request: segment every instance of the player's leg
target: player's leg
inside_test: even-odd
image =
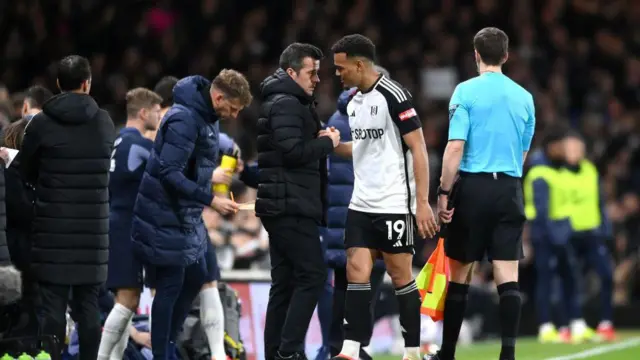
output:
[[[116,289],[116,297],[114,306],[105,321],[103,332],[98,353],[98,359],[100,360],[109,358],[114,359],[121,359],[128,343],[129,335],[129,329],[131,321],[137,310],[140,298],[142,283],[142,265],[131,251],[120,254],[117,262],[109,267],[109,275],[106,285],[108,289]]]
[[[571,340],[577,343],[590,340],[595,336],[595,332],[587,326],[586,321],[584,320],[579,297],[579,279],[580,275],[579,266],[572,247],[570,244],[556,245],[557,261],[557,272],[562,282],[563,302],[565,306],[564,310],[570,321],[569,324],[571,335]]]
[[[214,246],[209,242],[206,254],[207,270],[207,275],[206,282],[202,287],[200,294],[200,321],[208,341],[211,355],[214,360],[224,360],[226,357],[224,346],[224,311],[220,297],[217,281],[220,279],[220,271],[218,265]]]
[[[600,278],[601,308],[601,321],[598,327],[598,333],[604,340],[609,341],[615,340],[615,333],[612,321],[613,319],[613,273],[611,255],[602,238],[597,236],[591,236],[584,239],[585,253],[587,262],[596,272]]]
[[[458,193],[454,201],[455,212],[451,222],[447,228],[447,235],[445,241],[445,253],[449,259],[451,278],[446,293],[443,324],[442,347],[434,359],[441,360],[450,360],[454,359],[456,348],[466,309],[471,278],[474,262],[482,260],[484,256],[487,242],[490,235],[487,227],[489,223],[487,207],[482,206],[477,199],[479,194],[487,193],[486,189],[477,190],[469,180],[476,180],[464,178],[460,180]]]
[[[414,241],[416,234],[413,215],[379,215],[374,222],[374,226],[378,231],[378,247],[382,253],[387,272],[391,278],[398,303],[400,323],[404,340],[405,350],[403,359],[420,359],[420,316],[421,298],[416,284],[413,277],[412,267],[414,250]]]
[[[373,266],[373,259],[377,257],[376,244],[377,231],[373,227],[374,216],[365,213],[349,210],[347,216],[345,234],[345,246],[347,253],[347,286],[345,298],[343,326],[344,330],[344,340],[340,354],[336,358],[358,359],[361,345],[369,340],[372,325],[372,318],[370,310],[371,294],[370,276]]]
[[[497,205],[500,210],[492,235],[492,239],[487,250],[488,255],[493,261],[493,274],[500,298],[499,305],[499,312],[502,343],[500,355],[500,360],[515,360],[515,349],[521,314],[522,301],[518,281],[519,262],[524,256],[522,240],[522,234],[525,221],[521,186],[519,181],[515,179],[507,179],[502,187],[500,200]]]
[[[554,248],[547,239],[534,239],[532,243],[534,250],[534,264],[536,271],[535,300],[535,306],[539,324],[538,340],[542,343],[556,343],[560,341],[559,333],[552,321],[551,314],[551,299],[552,283],[557,271],[558,260],[554,251]]]
[[[98,360],[113,358],[115,359],[122,358],[127,343],[129,338],[129,327],[138,307],[140,296],[140,288],[116,289],[116,295],[115,304],[105,321],[98,354]]]

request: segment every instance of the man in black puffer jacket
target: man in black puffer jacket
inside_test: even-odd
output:
[[[258,126],[257,148],[258,152],[259,183],[255,210],[269,234],[272,282],[265,324],[265,358],[269,360],[287,358],[294,360],[305,359],[304,344],[306,332],[326,279],[326,268],[317,225],[325,225],[327,173],[326,158],[339,143],[339,131],[321,131],[321,124],[315,111],[313,92],[319,80],[317,73],[322,52],[313,45],[294,43],[285,49],[280,58],[280,68],[260,85],[263,99]]]
[[[93,98],[88,94],[91,86],[91,71],[88,59],[74,55],[63,58],[58,65],[57,83],[62,93],[52,98],[44,104],[43,111],[34,116],[26,127],[20,157],[20,168],[25,180],[35,185],[36,197],[31,237],[33,246],[31,268],[38,283],[43,317],[42,330],[45,335],[54,335],[64,342],[66,321],[65,316],[68,302],[77,317],[81,360],[96,360],[101,330],[98,293],[107,276],[109,240],[109,200],[108,185],[111,153],[115,136],[114,126],[107,112],[99,108]],[[70,291],[73,297],[69,303]]]

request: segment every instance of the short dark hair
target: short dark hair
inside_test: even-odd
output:
[[[84,57],[77,55],[71,55],[62,59],[58,64],[57,80],[61,91],[71,91],[80,89],[83,82],[91,79],[91,67],[89,61]]]
[[[212,81],[211,87],[217,89],[231,99],[238,99],[243,106],[248,106],[252,101],[251,89],[247,79],[242,73],[232,69],[223,69]]]
[[[473,43],[475,49],[478,53],[483,63],[487,65],[494,66],[502,65],[508,53],[509,39],[505,32],[495,27],[486,27],[481,30],[474,36]]]
[[[367,37],[360,34],[353,34],[345,36],[336,42],[331,48],[331,49],[334,54],[339,53],[345,53],[349,57],[363,57],[373,62],[376,62],[376,45]]]
[[[297,42],[289,45],[282,53],[279,60],[279,65],[281,69],[286,70],[291,67],[296,73],[302,69],[304,57],[310,57],[315,60],[321,60],[324,56],[323,52],[317,47],[313,45],[304,43],[297,43]]]
[[[27,89],[24,99],[32,108],[42,109],[44,103],[52,97],[53,97],[53,93],[48,89],[44,87],[39,85],[35,85]]]
[[[163,99],[160,105],[163,109],[173,105],[173,89],[177,82],[178,82],[178,78],[171,76],[165,76],[157,83],[153,91],[158,94]]]

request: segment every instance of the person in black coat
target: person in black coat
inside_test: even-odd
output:
[[[317,73],[322,52],[313,45],[294,43],[285,49],[280,58],[280,68],[272,75],[266,78],[261,85],[262,105],[260,112],[257,141],[259,182],[255,210],[269,234],[272,282],[265,324],[265,358],[269,360],[287,358],[294,360],[304,359],[304,340],[313,313],[324,286],[326,271],[318,226],[325,225],[327,173],[326,158],[339,143],[339,132],[321,132],[321,124],[315,111],[313,92],[319,80]]]
[[[33,218],[33,205],[35,198],[35,191],[32,185],[28,184],[23,180],[19,170],[21,153],[18,153],[4,172],[6,191],[5,197],[7,218],[6,227],[7,242],[12,262],[22,274],[22,289],[23,295],[15,315],[21,318],[16,328],[12,329],[11,336],[27,336],[36,333],[38,328],[36,309],[38,302],[36,283],[30,271],[30,257],[31,245],[29,236]],[[4,138],[5,147],[20,150],[22,145],[22,140],[25,128],[29,121],[26,117],[11,124],[5,129]]]
[[[81,360],[96,360],[101,330],[98,293],[107,276],[108,253],[109,207],[108,185],[111,155],[115,136],[114,126],[107,112],[101,109],[89,94],[91,83],[91,69],[87,59],[72,54],[59,61],[57,83],[61,93],[55,96],[44,104],[43,111],[34,116],[26,127],[20,156],[20,170],[25,181],[34,184],[36,196],[31,237],[33,245],[31,255],[31,269],[38,284],[40,299],[42,303],[42,330],[45,335],[54,335],[64,342],[66,321],[65,316],[68,303],[77,317]],[[70,291],[73,296],[69,302]]]

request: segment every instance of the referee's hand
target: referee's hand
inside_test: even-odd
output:
[[[416,213],[416,217],[418,228],[418,232],[421,238],[427,239],[428,238],[433,238],[439,230],[439,227],[437,223],[433,212],[431,208],[428,203],[424,204],[418,204]]]

